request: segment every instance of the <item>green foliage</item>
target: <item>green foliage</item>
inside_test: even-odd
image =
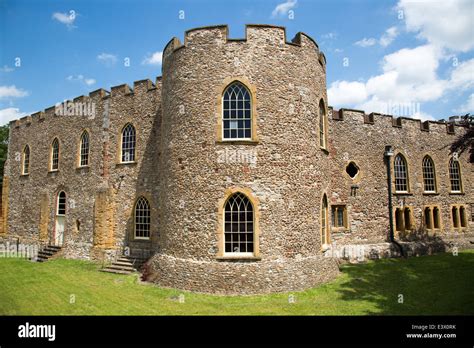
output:
[[[469,157],[469,162],[474,164],[474,116],[469,114],[465,114],[467,115],[462,116],[459,125],[463,126],[466,130],[466,132],[456,138],[456,140],[451,144],[450,149],[450,153],[457,152],[460,154],[465,153],[463,152],[468,151]]]
[[[83,261],[58,259],[44,263],[34,263],[23,259],[5,258],[0,257],[0,315],[370,315],[431,315],[474,314],[474,250],[468,250],[455,255],[448,253],[404,259],[388,259],[373,261],[363,264],[343,266],[341,275],[333,282],[301,292],[253,296],[222,296],[193,293],[172,289],[164,289],[148,283],[140,283],[138,275],[118,275],[99,272],[99,264]],[[403,294],[403,304],[398,301]],[[289,301],[291,294],[294,301]]]

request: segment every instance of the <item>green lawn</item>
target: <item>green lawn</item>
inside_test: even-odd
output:
[[[425,315],[474,314],[474,250],[460,252],[458,257],[448,253],[405,259],[388,259],[375,261],[364,264],[343,266],[341,276],[331,283],[302,292],[293,292],[295,303],[288,302],[290,293],[254,296],[218,296],[198,294],[171,289],[165,289],[149,284],[140,284],[136,275],[126,276],[99,272],[99,265],[89,262],[60,259],[43,263],[34,263],[26,260],[10,258],[0,258],[0,315],[239,315],[325,315],[416,314]],[[178,300],[180,293],[184,295],[184,304]],[[403,295],[403,303],[398,302],[399,294]]]

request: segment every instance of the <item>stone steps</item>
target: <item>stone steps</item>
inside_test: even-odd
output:
[[[114,262],[101,270],[101,271],[105,272],[121,274],[131,274],[137,272],[141,267],[146,260],[147,259],[135,258],[128,256],[121,256]]]
[[[48,245],[38,252],[38,254],[36,258],[36,262],[44,262],[50,259],[56,255],[61,249],[61,247],[59,246]]]

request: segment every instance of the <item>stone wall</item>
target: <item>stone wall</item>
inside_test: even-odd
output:
[[[320,148],[320,101],[327,105],[325,56],[311,38],[301,32],[289,43],[284,28],[265,25],[248,25],[244,39],[229,39],[226,25],[188,30],[182,43],[174,37],[164,48],[162,76],[154,84],[148,80],[136,81],[132,89],[127,85],[113,86],[110,92],[100,89],[73,101],[94,103],[94,117],[58,115],[54,107],[10,123],[11,137],[3,187],[0,241],[36,245],[50,243],[54,232],[57,193],[64,189],[68,198],[63,256],[72,258],[115,259],[126,246],[137,257],[154,255],[146,265],[149,279],[162,286],[212,293],[259,293],[301,290],[333,279],[338,274],[337,259],[396,257],[400,252],[389,241],[389,216],[387,204],[387,174],[384,153],[386,144],[404,154],[408,162],[410,178],[410,194],[394,194],[394,206],[410,206],[413,212],[414,230],[395,234],[408,255],[415,255],[471,246],[474,226],[470,218],[474,201],[473,168],[465,155],[460,157],[464,188],[462,195],[449,192],[447,147],[463,129],[454,126],[454,134],[447,134],[445,123],[431,122],[422,126],[418,120],[401,119],[396,122],[390,116],[376,115],[372,119],[357,110],[329,111],[327,148]],[[247,194],[255,209],[256,252],[250,257],[229,258],[222,250],[223,206],[230,194],[238,191]],[[222,92],[233,81],[244,82],[252,95],[255,133],[249,141],[222,141]],[[321,235],[321,204],[325,193],[330,205],[346,205],[347,228],[331,229],[331,245],[323,247]],[[135,240],[133,210],[138,196],[144,196],[151,205],[151,240]],[[136,162],[123,164],[120,160],[121,131],[128,122],[136,128]],[[421,164],[424,154],[430,154],[436,165],[438,193],[423,194]],[[424,205],[440,205],[442,229],[428,234],[422,222]],[[452,229],[449,209],[452,204],[463,204],[468,208],[469,225],[463,229]],[[90,167],[78,168],[79,142],[84,129],[90,135]],[[60,139],[60,167],[58,172],[48,172],[50,148],[54,136]],[[30,175],[21,175],[21,154],[26,144],[31,148]],[[359,168],[358,175],[352,179],[345,171],[351,160]]]
[[[150,163],[154,163],[154,148],[157,138],[155,125],[159,120],[161,89],[148,80],[135,82],[133,91],[125,85],[112,88],[112,94],[100,89],[90,93],[88,97],[75,98],[74,103],[90,103],[94,105],[94,114],[65,114],[53,107],[11,123],[8,165],[8,172],[11,178],[11,185],[4,185],[4,201],[9,200],[3,209],[8,215],[8,236],[19,239],[21,243],[52,244],[55,227],[57,196],[60,191],[65,191],[67,198],[66,227],[64,238],[64,256],[74,258],[88,258],[114,257],[128,241],[131,230],[130,223],[132,208],[138,192],[142,191],[144,178],[138,174]],[[124,165],[119,164],[119,145],[120,132],[127,122],[132,122],[137,131],[137,163]],[[88,130],[90,142],[89,166],[80,168],[78,159],[81,134],[84,130]],[[51,144],[56,136],[60,141],[59,171],[49,171]],[[21,175],[23,149],[26,144],[30,147],[30,169],[28,175]],[[149,180],[156,179],[157,173],[150,170]],[[158,233],[155,227],[153,241]]]
[[[393,206],[408,206],[412,208],[414,228],[411,232],[394,234],[401,241],[422,240],[438,243],[446,239],[458,238],[460,243],[466,239],[474,239],[474,223],[471,219],[471,205],[474,201],[473,174],[473,165],[468,162],[468,157],[466,153],[459,157],[461,167],[463,187],[463,193],[451,193],[448,168],[449,158],[449,146],[464,129],[456,126],[454,134],[447,134],[447,123],[429,122],[429,131],[422,130],[420,121],[412,119],[400,119],[401,123],[399,127],[391,116],[373,115],[373,123],[367,123],[368,116],[361,111],[344,109],[330,113],[330,153],[332,165],[331,204],[346,204],[348,213],[348,228],[333,233],[333,241],[337,244],[366,244],[387,242],[389,234],[388,211],[387,169],[384,157],[385,145],[392,145],[395,157],[399,152],[404,155],[408,163],[410,189],[408,194],[396,193],[393,188]],[[436,165],[437,193],[424,193],[423,184],[422,161],[425,155],[430,155]],[[423,208],[430,205],[439,205],[441,212],[441,228],[433,232],[427,231],[423,221]],[[451,204],[464,204],[467,209],[468,226],[463,229],[454,229],[451,222]],[[360,170],[353,180],[346,172],[346,166],[353,161]],[[393,166],[394,156],[391,160],[392,180],[394,184]]]

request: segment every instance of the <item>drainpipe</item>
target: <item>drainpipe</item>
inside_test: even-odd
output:
[[[391,167],[391,157],[393,157],[393,150],[391,145],[385,146],[385,151],[384,156],[386,161],[387,171],[388,196],[389,220],[390,232],[389,236],[390,238],[390,242],[397,246],[399,250],[402,257],[406,256],[405,255],[402,246],[395,240],[394,233],[393,213],[392,196],[392,190]]]

